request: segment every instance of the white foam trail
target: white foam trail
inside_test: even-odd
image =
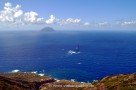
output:
[[[59,82],[60,80],[55,78],[56,82]]]
[[[70,50],[69,49],[68,54],[72,54],[70,55],[75,54],[76,54],[76,52],[72,50]]]
[[[20,71],[21,70],[16,69],[14,70],[12,70],[11,73],[16,73]]]
[[[40,73],[41,74],[37,74],[40,76],[44,76],[44,74]]]
[[[84,83],[86,82],[79,82],[83,84]]]
[[[71,79],[72,82],[75,82],[75,79]]]
[[[77,64],[81,65],[79,64],[83,64],[80,62],[78,63]]]
[[[66,53],[70,55],[75,54],[80,54],[80,52],[77,52],[73,50],[70,50]]]
[[[34,71],[30,73],[37,74],[37,71]]]

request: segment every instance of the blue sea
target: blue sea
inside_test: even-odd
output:
[[[37,73],[42,73],[58,79],[68,79],[66,80],[74,79],[77,81],[90,82],[94,80],[98,80],[106,76],[119,74],[123,74],[132,73],[136,72],[136,32],[132,31],[58,31],[54,32],[32,31],[8,31],[6,32],[0,32],[0,72],[10,72],[13,70],[19,70],[23,72],[30,72],[37,71]],[[79,45],[79,49],[80,53],[73,54],[69,54],[67,53],[71,50],[75,50],[76,46]]]

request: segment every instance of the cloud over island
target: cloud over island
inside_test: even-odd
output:
[[[110,28],[114,27],[121,28],[136,28],[136,20],[126,20],[110,22],[105,21],[99,22],[90,22],[88,21],[84,22],[79,18],[72,18],[60,19],[58,18],[54,15],[50,15],[49,18],[46,18],[40,17],[38,13],[34,11],[32,11],[26,12],[22,10],[21,5],[17,5],[13,6],[11,3],[7,2],[4,6],[2,10],[0,10],[0,23],[1,27],[0,29],[3,29],[7,27],[7,25],[13,29],[17,27],[26,27],[27,30],[27,27],[38,27],[47,26],[64,27],[65,29],[69,28],[67,29],[81,29],[79,28],[83,29],[83,28],[87,29],[91,29],[96,28],[94,29],[105,28]]]

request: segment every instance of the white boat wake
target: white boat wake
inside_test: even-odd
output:
[[[73,50],[69,50],[68,53],[70,55],[75,54],[79,54],[81,52],[77,52]]]
[[[80,53],[79,49],[79,45],[78,45],[75,50],[70,50],[67,52],[69,55],[78,54]]]

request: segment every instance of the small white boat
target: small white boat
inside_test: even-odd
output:
[[[73,54],[79,54],[80,53],[79,49],[79,45],[78,45],[75,50],[70,50],[69,49],[68,54],[72,55]]]

